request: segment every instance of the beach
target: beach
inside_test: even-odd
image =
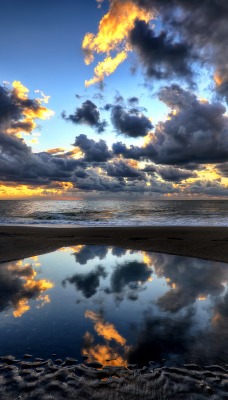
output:
[[[118,399],[178,399],[206,399],[210,398],[214,400],[225,399],[227,391],[227,365],[200,365],[193,363],[186,364],[174,363],[170,367],[164,359],[159,365],[152,361],[142,368],[132,364],[122,367],[115,366],[91,365],[85,360],[82,364],[72,358],[60,359],[42,359],[27,355],[25,359],[17,359],[11,355],[1,355],[0,360],[0,395],[3,400],[15,398],[52,400],[57,399]],[[0,228],[0,262],[2,263],[52,252],[60,248],[78,245],[87,245],[112,246],[128,249],[185,256],[228,263],[228,228],[222,227],[188,227],[184,226],[130,227],[113,227],[19,226],[2,226]]]
[[[127,227],[67,227],[61,226],[57,227],[25,226],[12,226],[0,226],[0,262],[15,260],[46,253],[57,250],[58,248],[81,244],[115,246],[130,249],[143,250],[161,253],[172,254],[205,259],[223,262],[228,262],[228,227],[188,227],[184,226],[160,227],[153,226]]]

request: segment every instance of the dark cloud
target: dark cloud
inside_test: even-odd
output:
[[[158,299],[158,306],[167,311],[175,313],[183,308],[193,304],[199,297],[203,298],[208,296],[212,296],[216,297],[224,292],[224,287],[223,282],[227,281],[228,275],[227,265],[222,263],[217,263],[204,260],[193,259],[179,256],[173,256],[159,255],[157,254],[153,259],[155,271],[157,276],[166,278],[171,289]]]
[[[106,168],[106,169],[108,176],[119,178],[124,178],[122,177],[130,178],[145,179],[142,172],[135,168],[125,163],[125,162],[121,160],[119,161],[114,161],[110,163],[107,163]]]
[[[123,143],[114,143],[113,148],[114,155],[120,154],[126,158],[150,160],[158,164],[181,165],[194,164],[198,164],[221,163],[226,161],[228,156],[228,119],[225,113],[226,109],[221,103],[211,103],[204,101],[199,101],[195,95],[188,91],[182,89],[177,85],[171,85],[160,90],[159,94],[159,98],[170,107],[175,110],[175,113],[171,112],[168,119],[164,122],[159,122],[156,126],[149,142],[143,147],[132,146],[128,149]]]
[[[112,157],[112,155],[108,148],[107,143],[103,140],[99,140],[99,142],[94,141],[93,139],[89,139],[86,135],[82,134],[78,136],[77,136],[75,140],[74,146],[79,147],[80,149],[84,154],[84,160],[90,162],[105,162]]]
[[[101,260],[105,258],[107,254],[108,250],[107,247],[103,246],[94,246],[84,245],[81,250],[75,253],[74,254],[76,262],[77,262],[81,265],[84,265],[88,263],[88,261],[92,260],[96,257],[97,257]],[[95,212],[90,212],[93,213]]]
[[[97,107],[94,103],[89,100],[86,100],[82,105],[82,106],[76,109],[74,114],[70,114],[68,117],[64,111],[62,114],[63,118],[68,121],[70,121],[76,124],[83,124],[87,125],[96,129],[98,133],[103,133],[107,125],[107,121],[101,121],[100,118],[100,114]]]
[[[139,101],[138,97],[133,96],[133,97],[128,98],[128,103],[130,106],[134,106],[138,105]]]
[[[30,133],[34,129],[34,125],[33,118],[25,121],[24,113],[36,115],[38,118],[39,112],[43,109],[39,101],[35,99],[21,98],[18,94],[17,90],[13,88],[12,89],[0,86],[0,131],[2,130],[6,131],[7,130],[11,131],[11,133],[17,133],[19,130],[26,133]]]
[[[0,308],[1,312],[12,308],[15,311],[19,312],[18,316],[23,315],[19,313],[20,308],[20,304],[23,300],[24,306],[30,299],[34,299],[38,298],[41,293],[45,290],[45,284],[44,280],[40,281],[38,280],[34,280],[34,270],[31,265],[22,266],[18,264],[17,260],[13,262],[1,264],[0,273],[0,284],[1,288],[0,295]],[[33,281],[31,285],[25,285],[25,281]]]
[[[157,79],[167,79],[176,76],[190,79],[192,73],[189,65],[192,58],[191,49],[188,43],[184,42],[178,42],[173,38],[169,37],[165,31],[156,36],[154,32],[150,27],[149,24],[144,21],[136,20],[134,28],[130,33],[129,39],[132,46],[139,56],[142,63],[146,70],[146,74],[150,77],[154,77]]]
[[[148,164],[144,167],[143,172],[145,172],[149,175],[154,175],[157,170],[155,166],[154,165],[150,165]]]
[[[128,357],[128,363],[137,363],[140,359],[140,365],[143,366],[148,365],[149,361],[160,362],[164,359],[168,362],[169,360],[183,362],[188,360],[190,349],[190,343],[193,348],[196,344],[196,339],[191,332],[191,330],[193,323],[194,312],[190,309],[185,316],[174,319],[168,316],[156,316],[145,318],[143,320],[143,326],[139,328],[134,326],[135,335],[137,341],[130,351]]]
[[[153,10],[157,14],[168,37],[173,37],[177,40],[187,44],[188,50],[184,59],[185,63],[189,64],[191,54],[190,49],[194,52],[194,58],[197,58],[200,64],[207,67],[210,72],[211,66],[219,78],[215,86],[216,91],[227,100],[228,96],[228,79],[227,66],[228,52],[226,44],[226,39],[228,35],[228,27],[227,23],[228,15],[228,5],[226,0],[204,0],[200,1],[194,0],[134,0],[135,3],[147,9]],[[141,34],[141,41],[139,41],[139,50],[144,49],[148,43],[147,35],[144,39]],[[148,48],[145,54],[149,54],[153,49]]]
[[[195,194],[196,195],[201,195],[213,197],[227,197],[228,195],[228,190],[226,186],[221,184],[220,179],[212,181],[202,180],[198,180],[193,183],[188,187],[186,188],[185,192],[190,194],[191,195]]]
[[[111,115],[111,119],[114,126],[118,133],[130,137],[134,138],[142,136],[146,136],[153,126],[149,119],[144,115],[138,112],[137,108],[136,110],[130,112],[125,110],[122,106],[118,105],[112,107]]]
[[[133,289],[138,289],[139,285],[140,287],[139,282],[144,283],[151,277],[152,272],[148,265],[142,262],[132,261],[133,262],[128,262],[120,265],[116,268],[111,276],[110,282],[110,291],[113,293],[118,293],[123,292],[124,288]]]
[[[177,168],[175,168],[170,166],[168,167],[161,167],[157,168],[156,172],[161,176],[163,180],[173,182],[180,182],[189,178],[193,178],[197,177],[196,173],[193,172],[188,170]]]
[[[83,169],[83,162],[71,158],[65,159],[45,152],[39,153],[33,153],[30,147],[25,144],[23,140],[13,135],[10,135],[0,132],[0,180],[6,182],[12,182],[24,184],[39,185],[47,185],[54,181],[76,181],[75,172],[79,169]]]
[[[100,283],[100,278],[104,278],[106,277],[106,273],[103,267],[99,266],[94,269],[94,270],[87,274],[76,274],[69,278],[66,278],[62,283],[65,287],[66,283],[73,284],[77,290],[81,291],[83,295],[85,298],[89,298],[96,294],[98,287],[99,289]]]

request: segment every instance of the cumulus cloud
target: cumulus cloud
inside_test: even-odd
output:
[[[99,62],[95,68],[93,78],[85,82],[86,86],[101,82],[105,76],[108,76],[113,73],[116,69],[127,57],[129,50],[127,39],[128,33],[133,27],[136,18],[147,21],[151,18],[151,14],[149,11],[145,11],[131,1],[124,1],[112,0],[110,3],[110,8],[99,23],[99,27],[97,35],[88,32],[83,39],[82,48],[85,55],[85,62],[87,66],[92,63],[96,54],[104,54],[104,60]],[[116,51],[114,57],[110,56],[110,51]]]
[[[166,32],[163,32],[156,36],[153,29],[150,28],[149,24],[144,21],[135,20],[135,27],[131,30],[129,37],[130,43],[133,49],[138,54],[141,61],[146,70],[146,74],[150,77],[154,77],[157,79],[167,79],[174,76],[183,77],[189,79],[191,78],[192,73],[189,65],[191,57],[191,51],[188,44],[183,42],[177,42],[168,36]]]
[[[192,178],[196,178],[197,176],[198,175],[194,172],[188,170],[177,168],[175,168],[170,166],[168,167],[160,167],[156,169],[156,171],[165,181],[176,182],[180,182],[187,179]]]
[[[105,141],[104,140],[100,140],[97,142],[92,139],[89,139],[86,135],[82,134],[78,136],[77,136],[75,140],[74,146],[79,147],[80,149],[84,154],[84,159],[89,162],[104,162],[111,158],[113,156],[112,155]]]
[[[125,110],[121,105],[117,105],[112,107],[111,115],[111,119],[114,126],[118,133],[125,135],[125,136],[134,138],[146,136],[153,126],[150,120],[144,115],[138,112],[137,108],[130,111]]]
[[[101,81],[116,70],[117,66],[127,58],[129,50],[135,50],[139,60],[145,68],[147,75],[153,79],[166,79],[171,77],[197,80],[197,74],[192,68],[192,63],[197,62],[197,67],[207,69],[207,76],[212,78],[216,92],[228,101],[228,84],[227,61],[228,56],[226,42],[228,31],[227,23],[228,13],[227,0],[205,0],[198,2],[190,0],[110,0],[110,6],[109,10],[100,21],[97,35],[90,33],[86,34],[82,44],[85,55],[85,63],[89,64],[93,61],[96,54],[106,54],[105,60],[100,62],[95,69],[94,77],[85,84],[89,85]],[[149,22],[153,20],[160,30],[156,29]],[[113,57],[109,56],[111,51],[117,54]]]
[[[125,162],[121,160],[119,161],[114,161],[110,163],[107,163],[106,169],[108,176],[120,178],[125,178],[123,177],[130,178],[145,179],[142,172],[136,168],[132,167],[132,166],[125,163]]]
[[[106,294],[111,294],[114,296],[114,300],[119,303],[125,298],[129,299],[130,301],[134,301],[138,299],[139,294],[146,289],[145,285],[148,280],[150,280],[153,272],[147,263],[136,261],[125,261],[123,262],[119,262],[114,270],[110,275],[110,284],[104,290]],[[118,249],[113,249],[113,254],[119,257],[123,255],[126,251],[118,252]]]
[[[64,111],[62,114],[63,118],[76,124],[83,124],[87,125],[96,129],[98,133],[100,133],[104,132],[107,122],[103,120],[102,122],[100,119],[100,114],[97,107],[92,101],[88,100],[86,100],[82,105],[82,106],[76,109],[74,114],[70,114],[68,117]]]
[[[107,253],[108,249],[104,246],[100,246],[96,245],[97,246],[93,246],[85,245],[87,246],[83,246],[81,250],[74,253],[76,261],[77,262],[81,265],[84,265],[88,263],[88,261],[92,260],[96,257],[97,257],[101,260],[104,259]]]
[[[145,159],[153,161],[158,164],[181,165],[189,164],[193,163],[198,164],[221,163],[226,161],[228,156],[228,119],[225,114],[226,110],[222,104],[218,103],[211,103],[197,99],[195,95],[190,92],[179,87],[175,84],[161,89],[158,97],[172,109],[167,120],[163,122],[158,123],[146,144],[142,147],[132,146],[128,149],[125,144],[117,143],[113,144],[113,150],[115,154],[120,154],[126,158]]]
[[[20,261],[16,261],[9,263],[5,263],[1,265],[0,274],[0,282],[1,286],[0,303],[1,312],[9,309],[13,309],[13,314],[16,318],[21,316],[30,309],[29,300],[34,299],[39,300],[42,293],[54,287],[53,283],[44,279],[40,280],[36,279],[37,274],[32,264],[24,264]],[[46,302],[51,302],[47,294],[46,296]],[[41,299],[45,301],[45,298]]]
[[[46,98],[38,99],[30,99],[28,96],[29,90],[18,81],[14,81],[12,84],[12,87],[0,86],[0,129],[9,134],[18,134],[25,133],[29,134],[36,126],[35,119],[46,119],[50,117],[54,114],[52,110],[48,109],[46,106],[42,105],[42,102],[47,103]]]
[[[100,266],[97,266],[94,270],[86,274],[76,274],[71,277],[67,278],[62,282],[64,287],[67,283],[73,284],[77,290],[81,291],[83,295],[85,298],[89,298],[96,294],[98,287],[99,289],[100,283],[100,279],[106,277],[106,274],[104,268]]]
[[[158,299],[158,306],[167,311],[175,313],[183,308],[193,304],[198,299],[206,298],[208,295],[216,297],[224,292],[224,287],[223,283],[228,279],[228,272],[225,264],[221,263],[217,263],[177,256],[158,255],[158,253],[153,259],[156,274],[160,277],[165,277],[170,288],[163,296]]]

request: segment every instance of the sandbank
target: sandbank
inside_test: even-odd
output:
[[[132,249],[194,257],[228,263],[228,227],[203,227],[169,226],[111,227],[63,227],[17,226],[0,226],[0,262],[15,260],[46,253],[54,251],[60,248],[80,244],[116,246],[128,249]]]

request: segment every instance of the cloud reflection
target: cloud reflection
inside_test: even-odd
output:
[[[217,296],[223,293],[225,289],[224,283],[228,281],[228,270],[226,264],[203,260],[178,256],[157,255],[153,257],[155,271],[157,276],[166,278],[167,285],[171,288],[163,296],[158,299],[157,303],[164,311],[176,312],[192,304],[197,300],[206,300],[208,296]]]
[[[106,273],[103,267],[98,265],[95,269],[87,274],[76,274],[71,277],[67,278],[62,282],[63,286],[65,286],[67,282],[68,283],[75,285],[76,289],[82,292],[82,293],[85,298],[89,298],[96,294],[98,289],[100,285],[100,278],[104,278],[106,277]]]
[[[92,310],[87,310],[84,316],[93,322],[95,335],[87,330],[83,338],[83,352],[89,355],[90,359],[98,361],[103,364],[122,365],[133,363],[144,365],[151,361],[159,362],[163,359],[180,362],[192,360],[199,362],[212,363],[216,360],[223,360],[227,353],[225,341],[227,336],[228,322],[228,297],[226,293],[226,284],[228,280],[228,269],[226,264],[210,261],[179,256],[143,252],[96,246],[85,246],[78,253],[77,263],[85,266],[85,272],[76,274],[62,282],[73,284],[82,294],[87,299],[94,295],[94,304],[99,304],[102,309],[102,313]],[[117,306],[120,320],[126,312],[125,337],[120,334],[118,324],[119,320],[116,316],[113,321],[110,315],[116,315]],[[110,322],[106,322],[106,300],[108,304]],[[91,269],[86,273],[87,268]]]
[[[103,338],[106,344],[96,344],[95,341],[94,336],[88,332],[85,333],[84,338],[84,345],[82,353],[87,354],[92,360],[96,360],[104,365],[127,366],[127,354],[131,348],[126,345],[126,340],[117,330],[113,324],[104,321],[102,315],[89,310],[85,311],[85,317],[90,319],[94,324],[94,329],[98,336]]]
[[[13,309],[13,314],[15,318],[21,317],[26,312],[30,309],[29,300],[32,299],[43,302],[41,304],[43,305],[51,301],[48,295],[41,295],[46,291],[53,288],[55,286],[52,282],[45,279],[36,279],[37,273],[34,268],[39,265],[37,258],[33,260],[31,257],[31,264],[25,264],[21,261],[16,261],[2,264],[0,270],[0,285],[1,289],[0,294],[0,308],[1,312],[9,309]]]

